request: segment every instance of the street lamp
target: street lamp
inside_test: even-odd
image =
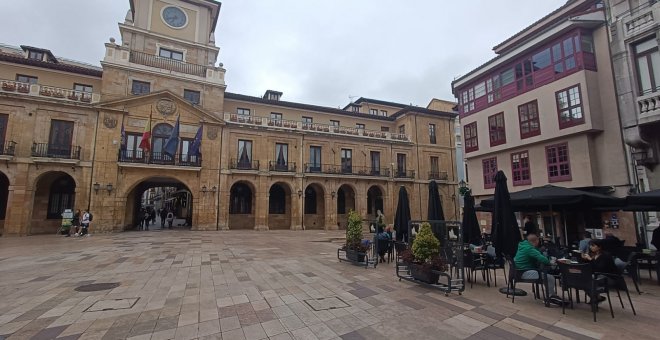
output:
[[[462,180],[458,182],[459,188],[459,193],[461,196],[465,196],[465,194],[470,192],[470,190],[467,183],[463,180]]]

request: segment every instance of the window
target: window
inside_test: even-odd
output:
[[[486,81],[486,89],[488,96],[488,103],[491,103],[501,98],[501,80],[500,75],[496,75]]]
[[[532,56],[532,62],[534,71],[542,69],[551,65],[551,53],[550,48],[547,48]]]
[[[25,75],[17,74],[16,77],[16,81],[19,82],[31,84],[37,84],[38,80],[38,78],[37,77]]]
[[[439,179],[439,157],[435,156],[431,156],[430,159],[430,170],[429,179]]]
[[[282,186],[277,183],[270,188],[269,193],[269,214],[286,214],[286,193]]]
[[[275,158],[276,160],[275,165],[275,169],[280,171],[284,171],[288,170],[288,144],[278,143],[276,143],[275,152]]]
[[[568,146],[566,142],[562,144],[554,145],[546,147],[546,156],[549,182],[571,181],[570,162],[568,152]]]
[[[385,110],[380,110],[380,114],[381,116],[385,116],[386,118],[387,114],[387,111]]]
[[[495,188],[495,182],[494,178],[497,172],[497,157],[492,157],[494,158],[490,158],[482,160],[483,173],[484,189]]]
[[[642,95],[654,92],[660,89],[660,54],[658,47],[657,39],[654,36],[652,39],[639,43],[634,46],[639,90],[639,94]]]
[[[76,185],[73,179],[67,175],[62,175],[53,182],[50,187],[48,204],[47,219],[62,219],[62,212],[66,209],[73,209],[75,201],[75,187]]]
[[[240,182],[233,185],[230,190],[230,195],[229,214],[252,214],[252,202],[253,196],[251,188],[247,184]]]
[[[191,155],[190,152],[191,147],[194,142],[194,139],[182,138],[180,144],[179,157],[181,164],[198,164],[198,155]]]
[[[515,78],[514,68],[511,68],[501,72],[500,75],[501,85],[504,86],[508,85],[514,82]]]
[[[73,86],[74,91],[89,93],[92,93],[93,91],[93,86],[89,85],[74,83],[74,88]]]
[[[274,121],[281,121],[282,119],[282,114],[280,113],[271,112],[270,115],[270,119]]]
[[[135,95],[148,94],[150,93],[150,83],[136,80],[132,80],[132,88],[131,93]]]
[[[357,123],[356,124],[355,128],[358,129],[364,130],[365,128],[365,124]]]
[[[478,123],[474,122],[464,126],[464,131],[465,151],[470,152],[478,150],[477,124]]]
[[[159,52],[159,56],[165,58],[171,59],[179,61],[183,61],[183,53],[178,51],[171,50],[163,48],[160,48]]]
[[[351,111],[354,112],[359,112],[360,107],[356,105],[352,105],[354,106],[351,106]]]
[[[528,59],[515,65],[514,69],[515,69],[516,86],[518,91],[523,91],[529,89],[533,87],[533,83],[532,64],[530,59]]]
[[[0,153],[2,153],[6,152],[9,147],[9,146],[5,144],[5,141],[8,124],[8,119],[9,115],[7,114],[0,114]],[[0,209],[0,218],[2,215],[2,210]],[[2,207],[2,203],[0,203],[0,208]]]
[[[71,158],[72,142],[74,126],[74,122],[70,121],[56,120],[52,119],[51,122],[48,149],[48,156],[53,157]]]
[[[352,150],[350,149],[341,149],[341,169],[342,173],[352,173]]]
[[[200,97],[201,95],[199,91],[190,90],[184,89],[184,99],[188,101],[193,104],[200,104]]]
[[[397,153],[397,177],[406,177],[406,154]]]
[[[488,117],[489,129],[490,147],[500,145],[506,143],[506,137],[504,121],[504,117],[503,113],[499,113]]]
[[[370,153],[371,167],[371,174],[374,175],[380,175],[380,152],[375,151],[371,151]]]
[[[28,52],[28,59],[43,61],[43,52],[42,52],[30,50]]]
[[[378,115],[378,109],[370,109],[369,111],[370,115]]]
[[[476,99],[481,97],[485,95],[486,93],[486,86],[485,82],[481,82],[474,86],[474,98]]]
[[[402,125],[398,127],[399,134],[405,134],[405,125]]]
[[[512,168],[512,182],[514,186],[519,185],[527,185],[531,184],[530,165],[529,160],[529,156],[527,151],[520,152],[511,154]]]
[[[304,117],[303,115],[302,120],[303,124],[303,128],[308,129],[312,127],[313,122],[313,118],[311,117]]]
[[[330,120],[331,126],[336,127],[340,127],[340,121],[336,120]]]
[[[534,101],[518,106],[520,133],[522,139],[538,135],[541,133],[540,126],[538,110],[538,105],[537,101]]]
[[[381,132],[389,132],[389,127],[387,127],[381,126]]]
[[[307,214],[316,214],[317,212],[317,194],[315,189],[310,185],[305,189],[304,198],[305,199],[304,206],[304,213]]]
[[[310,146],[310,155],[308,167],[308,171],[313,172],[320,172],[321,170],[321,159],[322,161],[321,154],[321,150],[322,150],[320,146]]]
[[[552,46],[552,61],[554,64],[554,69],[556,74],[576,68],[575,52],[579,52],[581,45],[576,43],[578,37],[569,37],[560,42],[557,43]]]
[[[430,144],[436,144],[436,125],[434,124],[429,124],[429,132]]]
[[[143,151],[139,146],[140,146],[142,139],[142,134],[133,134],[127,133],[125,143],[125,150],[122,150],[122,160],[136,160],[143,159],[144,156]]]
[[[164,153],[163,149],[172,134],[173,126],[169,124],[165,123],[161,123],[154,126],[152,132],[152,151],[150,154],[152,162],[153,161],[159,162],[164,164],[173,163],[174,159],[169,155]]]
[[[237,157],[238,161],[237,164],[239,169],[252,169],[252,141],[244,140],[238,140],[238,150]]]
[[[249,116],[251,113],[250,109],[242,108],[237,108],[237,113],[238,115]]]
[[[584,123],[584,118],[582,108],[580,85],[577,85],[570,88],[556,92],[556,96],[559,119],[559,125],[560,129],[578,125]]]

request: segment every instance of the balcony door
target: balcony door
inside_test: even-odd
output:
[[[69,121],[52,120],[51,123],[48,148],[48,155],[50,156],[70,158],[71,156],[72,142],[74,123]]]
[[[321,172],[321,147],[317,146],[310,146],[310,150],[309,169],[310,172]]]
[[[6,133],[8,122],[8,115],[6,114],[0,114],[0,154],[4,153],[6,151],[5,149],[6,143],[5,139],[6,137]]]
[[[352,172],[352,150],[350,149],[341,149],[341,169],[342,173],[349,174],[353,173]]]
[[[372,175],[380,175],[380,152],[372,151],[370,152],[371,164],[371,171]]]
[[[166,143],[167,139],[171,136],[173,128],[172,126],[166,123],[162,123],[157,125],[153,128],[152,135],[152,152],[151,154],[152,162],[157,163],[173,163],[174,159],[169,155],[164,153],[163,149]]]

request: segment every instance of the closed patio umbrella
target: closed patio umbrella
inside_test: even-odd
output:
[[[651,206],[649,209],[653,209],[652,207],[660,211],[660,190],[652,190],[654,191],[649,191],[636,194],[628,196],[627,200],[629,204],[642,205],[646,205]]]
[[[398,201],[394,222],[394,227],[396,231],[396,241],[408,241],[408,226],[411,219],[411,215],[410,211],[408,195],[405,187],[401,186],[399,190]]]
[[[481,233],[475,209],[475,201],[473,195],[472,197],[469,191],[464,195],[464,204],[463,213],[462,228],[463,242],[469,244],[476,244],[480,241]]]
[[[429,184],[428,212],[427,219],[431,221],[440,220],[444,221],[445,219],[441,200],[440,199],[437,182],[433,180]]]

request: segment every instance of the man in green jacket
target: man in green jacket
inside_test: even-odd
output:
[[[517,252],[514,260],[517,271],[523,271],[521,278],[524,279],[539,279],[539,268],[541,264],[549,265],[550,263],[549,259],[538,250],[539,242],[538,236],[534,234],[529,234],[526,239],[519,243]],[[544,275],[544,279],[547,293],[550,296],[549,301],[556,304],[560,304],[563,303],[562,299],[556,295],[555,280],[554,276],[547,274],[549,275]]]

